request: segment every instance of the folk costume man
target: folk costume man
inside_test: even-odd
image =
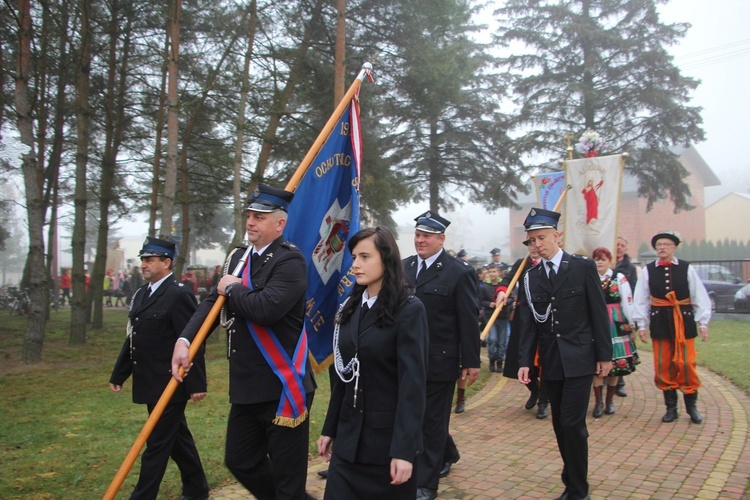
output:
[[[192,291],[177,282],[172,272],[172,263],[175,257],[175,242],[148,237],[139,253],[143,275],[148,283],[135,292],[129,314],[128,335],[119,355],[110,379],[110,389],[119,393],[130,374],[133,378],[133,403],[146,404],[150,415],[170,380],[171,358],[175,342],[197,308],[197,301]],[[199,455],[185,417],[185,408],[188,400],[201,401],[206,395],[204,348],[196,354],[190,376],[178,387],[147,440],[147,447],[141,458],[141,468],[138,482],[130,499],[156,499],[170,456],[179,467],[183,486],[181,499],[207,499],[209,488]]]
[[[225,456],[225,464],[243,486],[259,499],[302,499],[306,497],[305,488],[308,458],[309,410],[316,386],[311,372],[307,355],[307,339],[303,327],[306,287],[306,264],[302,253],[282,236],[293,193],[261,184],[248,202],[246,227],[251,248],[239,248],[232,252],[225,263],[224,274],[214,291],[203,301],[175,345],[172,363],[173,373],[177,375],[179,366],[188,367],[188,345],[194,338],[219,295],[226,295],[226,303],[221,314],[221,324],[227,328],[228,343],[230,412],[228,420]]]
[[[701,424],[703,419],[696,406],[701,383],[697,374],[697,359],[694,342],[699,332],[703,341],[708,340],[708,326],[711,316],[711,304],[709,296],[697,273],[687,261],[679,260],[674,255],[681,240],[677,232],[663,231],[653,236],[651,243],[658,256],[658,260],[650,263],[644,267],[635,288],[634,299],[634,319],[637,323],[641,340],[646,343],[646,332],[649,325],[653,346],[656,387],[664,392],[664,399],[667,410],[661,421],[669,423],[677,419],[677,390],[683,391],[686,410],[694,424]]]
[[[588,468],[588,451],[586,418],[593,375],[606,376],[611,368],[612,350],[606,305],[594,261],[583,256],[571,255],[560,248],[557,227],[560,213],[533,207],[524,223],[530,245],[535,247],[541,258],[540,263],[525,273],[520,293],[524,294],[526,300],[520,307],[522,326],[519,348],[519,365],[518,378],[521,383],[528,384],[537,351],[540,359],[541,376],[550,400],[553,426],[563,463],[562,480],[566,488],[560,498],[566,500],[589,499]]]
[[[436,499],[440,472],[444,464],[444,452],[448,434],[454,388],[459,374],[471,384],[478,378],[480,363],[480,344],[477,318],[479,313],[477,280],[469,265],[449,255],[443,248],[445,237],[444,233],[450,222],[434,212],[428,211],[416,218],[414,242],[417,254],[403,260],[406,277],[416,288],[416,295],[424,305],[428,315],[429,347],[426,411],[422,430],[424,451],[418,458],[417,473],[417,499]]]

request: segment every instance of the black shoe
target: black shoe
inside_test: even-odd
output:
[[[208,500],[209,498],[209,494],[207,491],[206,493],[198,496],[192,496],[182,495],[179,500]]]
[[[489,371],[491,372],[495,372],[497,371],[496,366],[496,361],[494,360],[490,360],[489,363]]]
[[[323,478],[327,478],[328,476],[328,469],[324,469],[317,472],[317,476],[318,475]]]
[[[538,399],[538,397],[539,393],[537,389],[536,391],[531,391],[531,393],[529,397],[524,406],[525,410],[530,410],[534,408],[534,406],[536,406]]]
[[[615,392],[616,395],[620,397],[627,397],[627,394],[624,388],[624,386],[617,386]]]
[[[443,466],[439,473],[439,478],[443,478],[448,476],[451,470],[452,464],[452,462],[448,461],[443,464]]]
[[[538,419],[543,419],[547,418],[549,414],[548,405],[547,403],[539,403],[537,412],[536,417]]]
[[[437,496],[437,491],[429,488],[425,488],[419,487],[421,488],[417,488],[416,500],[434,500]]]

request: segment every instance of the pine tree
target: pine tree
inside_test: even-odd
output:
[[[656,0],[508,0],[496,13],[501,25],[496,41],[507,46],[513,44],[513,53],[503,59],[503,64],[511,71],[518,110],[515,124],[522,135],[520,142],[528,153],[564,155],[564,136],[569,133],[579,136],[586,128],[600,133],[607,142],[600,153],[628,152],[631,156],[626,165],[639,178],[639,194],[649,199],[649,208],[667,192],[676,209],[689,209],[689,189],[684,180],[688,175],[671,149],[704,139],[699,108],[689,106],[689,94],[700,83],[681,74],[665,48],[682,38],[690,25],[683,23],[665,24],[660,21]],[[517,50],[518,42],[525,47]]]

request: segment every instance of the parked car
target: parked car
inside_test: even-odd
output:
[[[734,300],[734,307],[735,311],[741,311],[745,312],[750,311],[750,284],[743,287],[735,293]]]
[[[743,286],[742,280],[731,272],[727,267],[717,264],[690,264],[696,271],[704,285],[712,301],[712,309],[715,311],[727,311],[734,310],[735,295]]]

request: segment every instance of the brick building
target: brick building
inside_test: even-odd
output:
[[[648,200],[638,197],[636,178],[627,174],[627,164],[623,181],[618,228],[618,234],[629,241],[629,252],[635,261],[639,246],[643,243],[650,245],[650,239],[656,232],[666,229],[675,230],[681,233],[685,241],[700,240],[706,238],[706,226],[704,196],[704,188],[719,185],[720,181],[693,146],[674,148],[680,162],[690,174],[686,181],[690,187],[691,196],[688,202],[696,208],[692,210],[674,213],[674,204],[668,200],[656,201],[650,211],[646,210]],[[518,198],[521,210],[510,210],[510,243],[514,259],[523,256],[525,251],[522,245],[525,235],[522,224],[530,208],[539,205],[533,188],[532,194]]]

